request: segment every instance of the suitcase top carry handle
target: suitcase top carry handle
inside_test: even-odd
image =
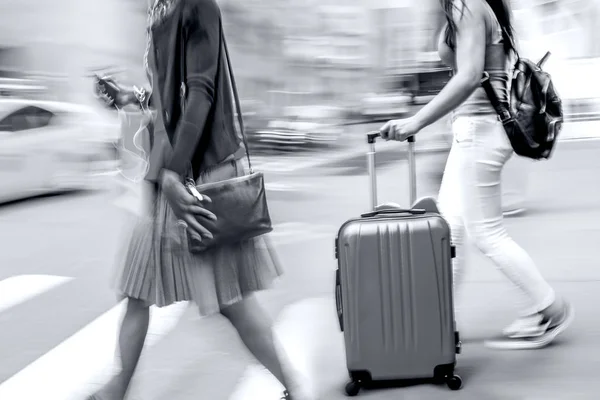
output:
[[[381,137],[381,133],[378,131],[372,131],[367,134],[367,142],[368,144],[372,144],[375,143],[376,139],[379,137]],[[413,135],[406,140],[410,143],[411,143],[415,142],[415,138]]]
[[[405,214],[418,215],[426,214],[426,209],[406,209],[390,208],[388,209],[383,209],[369,212],[361,215],[362,218],[366,218],[373,217],[379,215]]]

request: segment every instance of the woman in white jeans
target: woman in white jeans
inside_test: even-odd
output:
[[[513,153],[511,145],[480,83],[483,72],[488,72],[491,82],[501,101],[507,102],[513,38],[510,20],[510,10],[503,0],[441,0],[447,23],[441,34],[438,49],[441,59],[455,71],[453,77],[436,97],[411,118],[390,121],[381,128],[382,137],[389,140],[404,140],[451,112],[454,138],[440,190],[439,203],[440,210],[451,226],[452,240],[457,249],[457,257],[454,261],[454,277],[455,287],[459,283],[465,260],[463,246],[466,233],[484,255],[490,258],[509,280],[520,289],[527,301],[523,306],[521,317],[503,331],[502,337],[485,342],[490,347],[506,349],[532,349],[546,346],[569,325],[573,317],[573,311],[567,302],[558,297],[541,275],[532,259],[508,234],[503,222],[500,182],[503,168]]]

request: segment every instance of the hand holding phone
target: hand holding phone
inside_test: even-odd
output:
[[[202,195],[197,189],[194,182],[191,180],[187,180],[185,185],[189,193],[196,198],[199,202],[203,202],[204,201],[204,197]]]

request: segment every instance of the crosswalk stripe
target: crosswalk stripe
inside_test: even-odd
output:
[[[115,354],[117,346],[117,329],[126,304],[122,301],[4,382],[0,384],[0,399],[23,400],[42,398],[49,400],[80,400],[107,382],[118,369]],[[331,299],[308,299],[289,306],[283,311],[274,327],[274,332],[288,359],[287,367],[300,383],[301,388],[311,399],[318,386],[318,378],[314,373],[316,361],[323,350],[323,335],[334,330]],[[0,307],[5,310],[68,282],[74,278],[48,275],[26,275],[13,277],[0,281]],[[280,399],[283,387],[264,367],[252,366],[246,370],[242,379],[230,396],[230,400]],[[180,303],[164,308],[151,307],[151,320],[145,348],[152,347],[175,327],[187,307],[187,303]],[[329,351],[339,352],[332,340],[326,340]],[[304,224],[290,224],[289,228],[301,229]],[[323,326],[304,323],[308,320],[317,321]]]
[[[33,298],[41,294],[72,280],[74,278],[49,275],[18,275],[0,281],[0,313],[8,309]]]
[[[229,398],[229,400],[257,400],[261,399],[268,400],[274,400],[282,398],[283,386],[263,367],[252,365],[246,369],[241,379],[239,384]]]
[[[332,225],[321,225],[298,222],[288,222],[273,225],[273,231],[269,234],[276,245],[287,245],[310,240],[333,238],[337,232],[338,228]]]
[[[329,380],[334,379],[342,383],[347,377],[346,369],[344,363],[344,343],[337,325],[337,317],[335,313],[335,305],[332,298],[323,297],[307,299],[293,304],[285,308],[281,313],[274,326],[274,333],[287,359],[286,368],[294,378],[294,385],[300,393],[300,398],[319,398],[317,388],[322,387],[321,379]],[[253,365],[247,368],[229,400],[258,400],[279,399],[282,392],[282,385],[264,368]],[[327,361],[333,360],[339,367],[332,371],[319,365],[319,360],[323,359],[322,354],[328,354]],[[327,375],[327,379],[320,376]]]
[[[0,384],[0,399],[25,400],[36,398],[43,398],[47,400],[80,400],[107,382],[118,369],[116,355],[118,326],[125,307],[125,302],[121,302],[54,347],[8,379]],[[25,301],[32,299],[73,280],[75,278],[46,275],[26,275],[13,277],[0,281],[0,311],[9,309]],[[310,358],[312,353],[306,351],[310,346],[306,343],[299,345],[311,335],[297,326],[292,327],[289,322],[293,315],[297,314],[298,306],[295,313],[287,317],[275,327],[275,332],[284,344],[294,370],[294,375],[302,377],[304,389],[313,390],[308,374],[311,368]],[[277,399],[281,396],[282,387],[264,368],[254,367],[247,370],[244,379],[234,392],[232,400]],[[172,306],[161,308],[151,307],[151,321],[145,347],[152,347],[175,327],[187,307],[187,303],[179,303]],[[329,231],[331,227],[297,223],[281,224],[289,234],[297,238],[300,232],[311,235],[310,230],[314,232]],[[293,317],[300,324],[307,318],[297,315]],[[315,317],[320,319],[319,314],[312,313],[311,319]],[[300,353],[294,350],[303,349]]]
[[[117,331],[120,320],[125,308],[125,300],[117,305],[86,326],[0,385],[0,399],[25,400],[40,398],[48,400],[80,400],[86,395],[107,381],[116,369],[115,351],[117,344]],[[179,303],[163,308],[152,307],[150,325],[145,347],[150,347],[154,345],[175,326],[185,310],[187,303]]]

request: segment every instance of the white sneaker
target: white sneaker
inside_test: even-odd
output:
[[[518,319],[509,326],[503,330],[503,338],[489,340],[485,342],[486,347],[505,350],[520,350],[539,349],[547,346],[561,333],[570,325],[574,318],[574,312],[572,308],[569,304],[565,303],[564,310],[559,316],[553,318],[549,318],[540,313]]]

